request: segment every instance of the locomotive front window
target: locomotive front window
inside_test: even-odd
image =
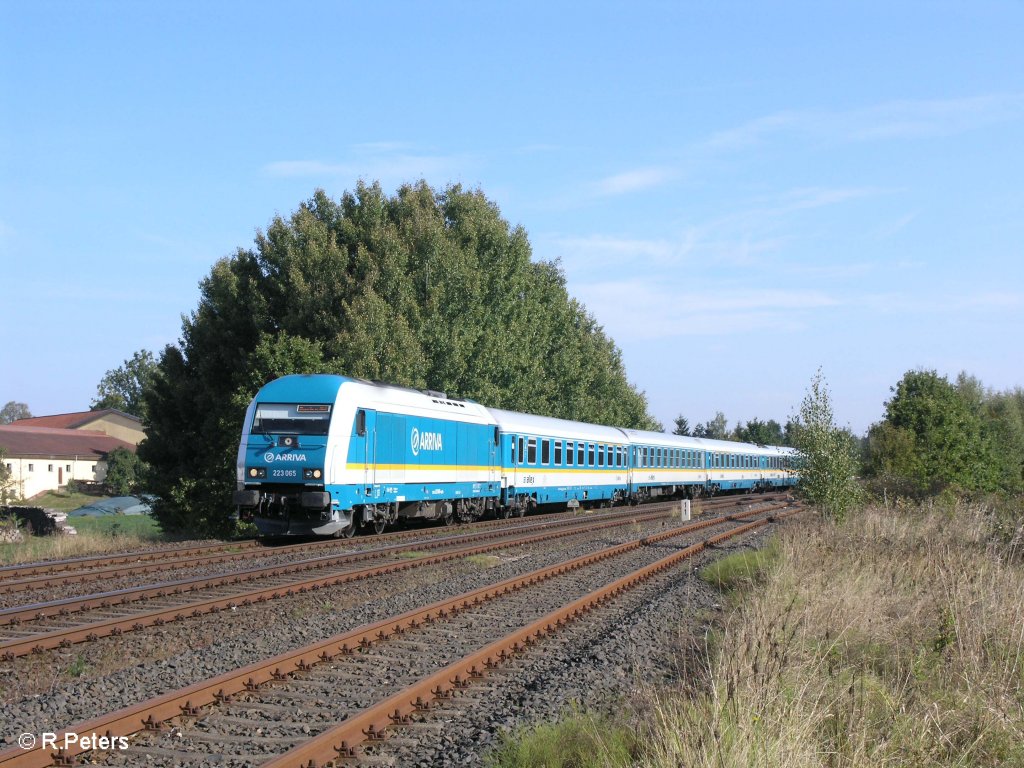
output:
[[[261,404],[257,405],[252,426],[252,433],[273,434],[289,434],[326,436],[330,425],[331,405],[323,404]]]

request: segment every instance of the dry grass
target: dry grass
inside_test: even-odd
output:
[[[110,552],[128,551],[151,548],[154,543],[166,540],[155,521],[148,516],[126,516],[113,515],[93,518],[85,517],[68,518],[68,523],[76,528],[77,535],[25,536],[22,542],[0,544],[0,565],[4,565],[71,558]]]
[[[777,558],[763,583],[753,588],[726,618],[720,633],[695,654],[686,690],[652,693],[655,725],[645,766],[755,766],[797,768],[804,766],[975,766],[1024,765],[1024,567],[993,531],[993,515],[985,507],[961,505],[897,511],[876,508],[854,515],[843,525],[809,521],[780,534]]]

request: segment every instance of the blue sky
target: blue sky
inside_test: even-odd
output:
[[[181,315],[195,309],[199,283],[215,260],[248,245],[275,214],[288,215],[319,186],[336,198],[362,178],[393,190],[404,181],[480,186],[510,222],[526,227],[537,258],[561,259],[571,293],[583,301],[621,348],[630,377],[649,397],[653,414],[667,424],[681,411],[695,424],[723,411],[731,423],[756,417],[786,419],[821,365],[832,389],[838,420],[860,433],[880,417],[890,388],[911,367],[933,368],[951,377],[964,368],[998,390],[1024,385],[1024,4],[1019,2],[793,3],[207,3],[3,2],[0,17],[0,400],[25,401],[36,415],[87,409],[100,377],[141,348],[157,350],[179,338]]]

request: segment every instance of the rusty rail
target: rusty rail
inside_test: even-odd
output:
[[[291,584],[246,591],[235,595],[198,601],[183,605],[73,626],[0,642],[0,657],[9,660],[20,656],[121,634],[188,618],[195,618],[307,592],[327,587],[439,563],[505,548],[542,542],[623,525],[636,520],[656,519],[665,513],[661,511],[575,528],[569,527],[569,521],[547,524],[543,533],[461,548],[435,555],[306,579]],[[227,576],[200,580],[194,588],[242,583],[254,579],[244,579],[240,573]],[[164,597],[185,594],[158,586],[141,590],[148,597]],[[86,600],[92,607],[116,608],[118,604],[101,597]],[[502,535],[494,531],[454,538],[487,540]],[[33,606],[0,613],[15,614],[18,610],[25,616],[34,617]],[[773,510],[775,506],[723,518],[730,519]],[[351,556],[353,560],[366,559],[382,552],[376,549],[373,555],[366,553]],[[279,567],[267,576],[279,575],[282,571]],[[554,526],[570,528],[566,530],[551,530]],[[441,542],[431,542],[431,546],[441,546]]]
[[[0,593],[67,585],[144,572],[170,569],[208,563],[219,563],[251,557],[254,550],[260,550],[269,556],[342,546],[344,542],[338,539],[324,539],[279,546],[267,546],[256,540],[247,540],[134,552],[111,555],[97,555],[27,564],[0,566]],[[741,503],[745,500],[773,501],[778,497],[775,493],[759,497],[748,496],[705,500],[704,505],[709,509]],[[422,535],[422,530],[393,532],[375,537],[375,541],[394,541]],[[515,524],[505,520],[491,520],[474,523],[473,527],[509,527]]]
[[[63,734],[126,736],[145,729],[158,729],[160,723],[245,691],[252,691],[269,682],[283,679],[290,673],[320,663],[329,662],[338,655],[347,655],[415,627],[455,615],[463,609],[529,586],[550,578],[652,543],[716,525],[764,513],[764,509],[693,522],[647,537],[608,548],[504,581],[358,628],[352,631],[241,668],[76,725],[57,734],[57,740],[63,742]],[[60,760],[69,765],[73,756],[84,751],[80,749],[52,754],[39,745],[27,751],[16,747],[0,752],[0,768],[42,768]],[[694,553],[722,538],[722,534],[663,559],[643,571],[659,565],[665,569],[678,560],[682,552]],[[527,641],[520,638],[534,633],[518,631],[510,647],[513,652]],[[336,729],[331,729],[313,740],[321,747],[325,738],[333,742]],[[736,535],[753,523],[725,533]],[[337,755],[332,746],[329,758],[320,757],[314,759],[331,759]],[[395,709],[406,710],[409,704],[395,704]],[[772,517],[756,523],[764,524],[776,518]],[[384,728],[388,724],[381,722],[373,727]],[[378,722],[374,714],[371,724]]]

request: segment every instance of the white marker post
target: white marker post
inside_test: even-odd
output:
[[[681,521],[689,521],[691,518],[691,503],[689,499],[685,499],[681,501]]]

